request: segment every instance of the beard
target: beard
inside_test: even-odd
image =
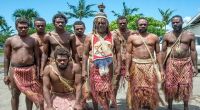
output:
[[[181,31],[182,27],[182,25],[178,25],[180,26],[173,26],[173,30],[176,32],[177,32]]]
[[[63,64],[61,65],[57,65],[59,69],[63,70],[67,68],[67,64]]]
[[[143,33],[147,32],[147,29],[139,29],[138,31],[141,33]]]

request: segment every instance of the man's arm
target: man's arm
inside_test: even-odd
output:
[[[11,57],[12,48],[11,45],[11,38],[8,38],[5,43],[4,52],[4,82],[5,84],[9,84],[9,79],[8,74],[9,68]]]
[[[192,40],[190,44],[191,56],[192,61],[194,66],[195,72],[196,74],[194,75],[198,74],[197,61],[197,54],[195,42],[195,37],[193,33],[190,33],[190,35],[192,38]]]
[[[129,73],[130,67],[132,60],[132,52],[133,48],[132,39],[134,36],[135,35],[131,35],[131,37],[130,35],[127,41],[126,54],[126,74],[129,78]]]
[[[49,71],[50,67],[48,66],[46,66],[43,72],[43,90],[44,98],[47,104],[48,109],[49,108],[53,107],[51,102],[50,91],[50,83],[51,85],[50,80],[50,74],[49,76],[50,72],[50,69]]]
[[[74,67],[73,71],[74,70],[75,77],[75,81],[76,93],[76,106],[78,104],[79,105],[80,104],[80,100],[82,91],[81,92],[82,84],[82,80],[81,76],[82,78],[81,73],[81,68],[79,64],[74,64],[73,69]]]
[[[160,42],[159,44],[159,39],[155,34],[156,42],[155,47],[156,59],[157,63],[158,61],[159,67],[161,72],[163,72],[162,59],[162,57],[160,49],[160,44],[159,46]]]
[[[36,66],[37,71],[36,69],[37,73],[37,74],[38,79],[41,73],[40,72],[41,64],[40,66],[41,62],[39,51],[39,45],[38,41],[34,38],[33,38],[35,42],[34,49],[34,54]]]
[[[81,64],[80,63],[79,56],[78,55],[76,47],[76,39],[74,35],[70,35],[70,44],[72,52],[72,58],[74,59],[75,63]]]
[[[49,40],[49,36],[45,36],[44,38],[43,51],[41,61],[41,68],[40,71],[42,76],[43,72],[43,71],[46,65],[48,58],[50,51],[49,53],[50,45]]]
[[[115,53],[113,54],[116,54],[117,64],[117,66],[115,70],[115,74],[120,74],[121,64],[122,61],[121,56],[121,47],[120,42],[117,35],[115,33],[113,37],[114,39],[114,47],[115,51],[114,49]]]
[[[161,55],[162,67],[164,71],[166,69],[166,65],[167,59],[165,62],[164,60],[166,59],[167,49],[168,45],[167,44],[167,38],[168,34],[165,34],[163,38],[162,44]]]
[[[89,56],[91,42],[91,38],[92,37],[88,36],[85,38],[84,46],[84,50],[83,53],[84,51],[83,56],[82,70],[82,74],[83,78],[86,78],[87,76],[87,65],[89,64],[87,64]]]

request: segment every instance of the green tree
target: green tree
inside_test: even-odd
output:
[[[148,21],[149,25],[148,28],[148,32],[150,32],[156,34],[158,36],[163,36],[165,32],[164,28],[163,30],[164,23],[161,21],[159,21],[151,17],[145,17]],[[137,14],[135,15],[128,15],[127,18],[129,22],[128,24],[128,28],[132,30],[136,30],[137,28],[136,21],[141,17],[143,17],[143,15]],[[111,31],[118,28],[117,25],[117,21],[115,21],[117,20],[113,21],[109,24],[111,25],[109,26]]]
[[[86,18],[95,16],[95,12],[97,11],[91,10],[91,7],[95,5],[96,4],[92,4],[86,5],[85,0],[79,0],[79,4],[77,6],[71,5],[67,2],[67,5],[71,11],[63,12],[70,18],[75,18],[81,20],[84,18]]]
[[[160,15],[161,13],[162,19],[162,20],[165,24],[165,31],[166,29],[166,25],[168,25],[170,23],[171,17],[173,13],[175,10],[169,10],[171,9],[163,10],[158,8]]]
[[[4,43],[7,38],[11,36],[12,36],[12,35],[14,31],[15,30],[11,29],[11,26],[8,26],[6,20],[5,21],[4,17],[0,16],[0,44]]]
[[[114,16],[120,17],[118,16],[124,16],[131,15],[139,10],[139,8],[128,8],[125,3],[124,1],[123,4],[123,8],[122,12],[123,10],[122,14],[120,14],[114,11],[110,11],[114,14]],[[142,15],[142,14],[141,13],[141,15]]]
[[[15,19],[20,18],[18,17],[26,18],[29,22],[31,28],[33,28],[33,22],[34,18],[39,17],[39,13],[33,9],[17,9],[17,11],[16,9],[12,15]]]

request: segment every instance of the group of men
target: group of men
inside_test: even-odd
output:
[[[18,110],[20,93],[23,92],[26,96],[27,110],[32,110],[32,105],[33,101],[40,110],[77,110],[90,109],[87,103],[87,99],[91,98],[93,103],[93,109],[98,110],[98,104],[105,110],[109,110],[112,107],[118,110],[116,98],[120,80],[122,78],[128,80],[127,101],[127,109],[134,110],[145,108],[156,110],[161,99],[158,92],[158,85],[159,81],[163,80],[162,86],[165,94],[165,98],[168,103],[168,109],[172,110],[172,100],[184,100],[184,109],[188,110],[188,103],[190,95],[192,91],[192,78],[197,72],[197,53],[195,47],[195,36],[190,32],[182,30],[183,21],[181,16],[175,16],[171,19],[173,30],[163,37],[163,44],[160,52],[159,37],[147,31],[148,25],[148,21],[144,18],[140,18],[136,21],[137,27],[136,31],[129,30],[127,27],[128,22],[127,18],[122,16],[117,19],[118,29],[111,32],[109,29],[109,23],[105,13],[102,11],[97,13],[94,19],[92,33],[86,36],[84,33],[85,29],[85,24],[81,21],[76,21],[73,26],[74,30],[73,34],[66,31],[65,26],[67,22],[67,18],[61,13],[55,15],[52,20],[56,30],[49,32],[45,32],[46,21],[42,18],[35,18],[34,25],[37,32],[28,36],[28,31],[29,25],[26,19],[20,18],[16,20],[16,27],[18,34],[11,37],[6,40],[5,45],[4,70],[4,81],[11,89],[12,98],[11,99],[12,110]]]

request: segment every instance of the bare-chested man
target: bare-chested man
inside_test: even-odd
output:
[[[119,74],[121,64],[120,43],[118,37],[111,34],[108,27],[109,23],[105,14],[105,13],[101,12],[96,15],[94,20],[93,23],[93,32],[87,36],[84,44],[83,65],[82,70],[82,74],[85,78],[87,75],[87,64],[89,56],[90,50],[92,55],[91,56],[89,66],[89,77],[91,92],[93,100],[93,105],[95,110],[97,110],[99,106],[96,106],[97,103],[100,104],[103,109],[104,110],[109,110],[109,103],[111,99],[114,104],[116,108],[117,107],[116,102],[116,100],[114,96],[114,89],[112,85],[112,76],[114,71],[116,73],[114,74]],[[113,56],[116,55],[119,62],[117,62],[118,64],[114,70],[113,65]]]
[[[127,50],[126,59],[127,57],[126,64],[126,76],[129,80],[130,86],[129,90],[131,90],[131,98],[130,105],[128,105],[129,109],[133,109],[136,110],[144,108],[142,107],[147,107],[151,110],[156,110],[157,106],[158,106],[159,96],[157,86],[158,79],[157,75],[161,75],[156,73],[156,69],[154,64],[158,62],[161,66],[161,56],[159,55],[160,51],[159,43],[159,39],[156,35],[147,32],[148,23],[147,19],[143,18],[139,18],[136,23],[138,32],[132,35],[128,38],[127,45]],[[155,55],[156,57],[158,59],[155,59]],[[162,68],[160,68],[161,70],[162,72]],[[156,55],[153,54],[155,53]]]
[[[71,34],[65,30],[65,26],[67,22],[67,18],[63,14],[59,13],[55,15],[54,15],[52,20],[55,27],[55,30],[51,32],[47,33],[49,34],[48,36],[44,38],[44,49],[43,47],[44,53],[42,55],[42,60],[41,69],[43,70],[47,62],[47,59],[49,59],[49,63],[55,62],[54,61],[54,53],[55,47],[59,45],[72,53],[71,57],[70,58],[72,61],[72,57],[76,62],[80,62],[78,60],[78,56],[76,50],[75,41],[75,37],[71,36]]]
[[[82,62],[83,50],[84,43],[86,36],[84,33],[85,31],[85,26],[84,22],[80,21],[76,21],[76,23],[75,21],[73,25],[74,31],[74,36],[76,39],[76,48],[78,55],[81,66],[82,66]],[[85,109],[89,109],[89,107],[87,103],[86,102],[86,101],[89,97],[88,82],[86,84],[86,81],[83,85],[82,90],[82,104],[84,105]]]
[[[33,34],[30,36],[34,38],[38,41],[40,50],[39,51],[40,55],[39,53],[40,57],[42,57],[42,53],[44,53],[44,49],[43,51],[44,45],[44,37],[48,37],[48,33],[47,35],[45,31],[46,23],[45,19],[41,18],[37,18],[34,20],[34,24],[36,31],[37,32]]]
[[[121,52],[122,61],[121,66],[121,73],[119,74],[114,75],[113,79],[114,78],[113,84],[114,82],[114,87],[115,97],[117,96],[117,92],[120,84],[118,83],[120,83],[120,79],[123,77],[122,81],[122,85],[124,85],[124,82],[125,72],[126,74],[125,70],[126,66],[125,68],[126,58],[125,59],[126,54],[126,46],[128,37],[132,34],[133,34],[133,31],[128,29],[127,27],[128,21],[126,17],[124,16],[120,16],[120,18],[119,16],[117,20],[118,28],[119,29],[117,29],[113,31],[112,30],[113,35],[118,36],[119,40],[120,40]],[[130,98],[128,95],[127,98]],[[112,108],[112,103],[111,106]]]
[[[39,77],[40,61],[38,43],[36,40],[28,35],[29,25],[27,20],[22,18],[20,18],[16,20],[16,28],[18,32],[18,34],[13,36],[13,37],[8,38],[5,43],[4,54],[4,80],[5,84],[10,86],[12,98],[11,97],[12,110],[18,110],[19,102],[19,97],[21,92],[25,94],[26,96],[26,100],[27,110],[32,110],[32,102],[33,102],[37,105],[42,104],[43,102],[42,87],[39,82],[37,78]]]
[[[177,15],[172,17],[171,21],[173,29],[174,30],[170,32],[165,35],[163,39],[162,51],[163,55],[164,63],[165,75],[164,89],[166,101],[168,101],[168,110],[172,110],[172,104],[173,100],[177,101],[181,101],[181,99],[184,103],[184,110],[188,110],[188,103],[190,96],[192,92],[192,78],[194,74],[193,73],[194,71],[197,75],[197,54],[195,46],[195,38],[193,33],[186,31],[182,30],[183,21],[181,16]]]
[[[81,110],[83,109],[80,103],[81,89],[82,82],[81,79],[81,69],[80,65],[75,63],[71,60],[70,61],[70,56],[71,56],[70,52],[63,48],[59,46],[57,46],[54,51],[54,53],[55,63],[52,63],[46,66],[44,70],[43,81],[43,87],[45,102],[45,110]]]

